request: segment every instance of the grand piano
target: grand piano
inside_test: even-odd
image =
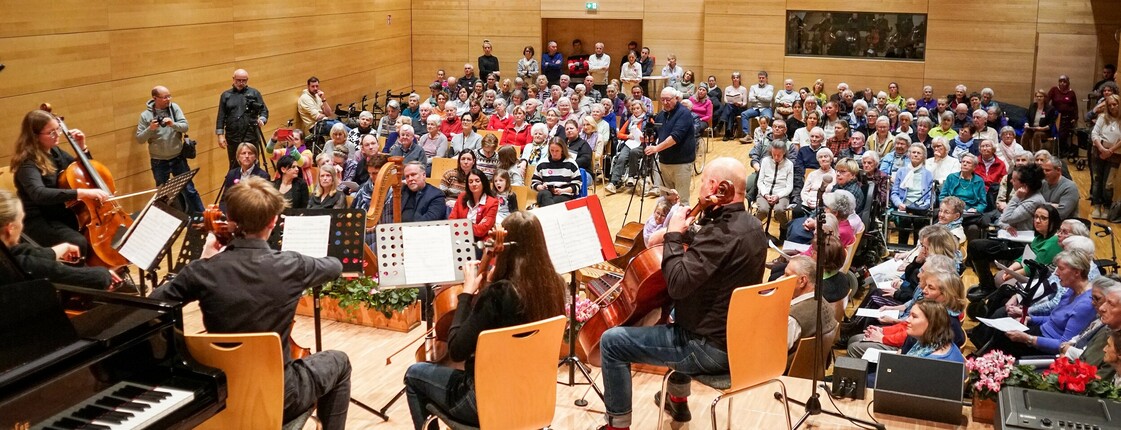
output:
[[[0,388],[0,429],[190,429],[224,409],[227,395],[226,375],[219,370],[200,365],[192,360],[183,341],[181,304],[53,284],[43,279],[0,285]],[[63,303],[82,303],[84,311],[78,313],[64,311]]]

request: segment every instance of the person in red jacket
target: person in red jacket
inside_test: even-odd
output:
[[[476,240],[481,240],[485,238],[490,230],[495,226],[499,204],[499,200],[495,196],[486,175],[479,169],[473,168],[468,175],[467,182],[467,191],[461,194],[452,209],[449,219],[467,219],[472,222],[473,234]]]
[[[985,140],[980,143],[979,152],[980,154],[974,173],[982,178],[989,193],[998,188],[1001,181],[1007,173],[1007,167],[1001,159],[996,154],[994,142],[990,140]]]
[[[522,106],[514,106],[512,115],[513,119],[503,133],[501,145],[512,145],[521,149],[532,140],[531,133],[532,125],[526,121],[527,114]]]

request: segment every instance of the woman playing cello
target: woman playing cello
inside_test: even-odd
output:
[[[463,288],[448,339],[449,354],[452,361],[466,361],[463,371],[427,362],[416,363],[408,369],[405,379],[407,397],[415,428],[421,429],[428,415],[426,404],[435,404],[459,421],[477,424],[478,420],[473,382],[474,358],[479,333],[485,330],[513,326],[563,314],[564,298],[564,282],[556,273],[549,257],[540,223],[535,216],[527,212],[515,212],[508,216],[502,224],[507,233],[506,242],[512,249],[496,259],[493,271],[487,276],[486,271],[473,264],[465,266]]]
[[[69,243],[77,246],[82,256],[89,256],[90,245],[86,237],[78,231],[78,223],[74,213],[67,208],[67,204],[78,199],[106,202],[111,196],[100,188],[76,189],[64,189],[59,186],[60,175],[76,158],[58,147],[62,131],[60,123],[49,113],[43,110],[33,110],[24,116],[11,162],[11,168],[15,175],[15,183],[18,195],[26,212],[26,221],[24,230],[29,237],[40,245],[48,247],[63,243]],[[84,134],[79,130],[70,130],[70,135],[81,149],[89,156]]]

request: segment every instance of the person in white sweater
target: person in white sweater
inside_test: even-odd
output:
[[[760,161],[760,169],[757,182],[758,196],[756,200],[757,211],[756,216],[762,221],[766,219],[773,209],[775,218],[781,227],[785,226],[788,220],[786,211],[790,201],[790,195],[793,190],[793,162],[786,157],[787,148],[785,142],[776,140],[770,144],[770,157],[764,158]]]

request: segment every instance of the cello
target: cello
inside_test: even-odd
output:
[[[84,234],[89,243],[91,252],[87,259],[88,265],[105,267],[114,270],[130,263],[114,247],[115,242],[126,232],[133,222],[131,216],[113,198],[102,202],[94,199],[80,197],[76,200],[68,203],[68,207],[76,214],[80,231]],[[65,137],[77,157],[59,176],[59,187],[70,189],[99,189],[111,195],[115,194],[115,186],[113,178],[107,167],[87,156],[70,134],[61,116],[53,115],[58,123],[61,135]],[[50,114],[51,106],[47,103],[43,103],[40,108]]]
[[[577,333],[577,341],[585,355],[585,362],[598,366],[600,357],[599,346],[600,339],[605,331],[616,326],[630,326],[643,325],[654,310],[662,309],[657,322],[665,322],[668,318],[668,311],[671,300],[668,294],[666,281],[662,272],[663,246],[655,246],[646,249],[636,255],[627,266],[622,280],[602,295],[599,300],[607,303],[600,305],[600,311],[587,320]],[[730,203],[734,194],[734,187],[731,181],[726,180],[719,183],[715,192],[711,195],[701,198],[685,218],[692,218],[696,221],[701,213],[710,208]]]
[[[205,209],[202,216],[202,223],[194,225],[195,227],[214,235],[218,243],[223,246],[227,246],[235,235],[235,228],[226,218],[219,205],[213,203]],[[295,319],[289,327],[289,336],[290,358],[294,360],[305,358],[311,355],[311,349],[298,344],[291,334],[295,326]]]

